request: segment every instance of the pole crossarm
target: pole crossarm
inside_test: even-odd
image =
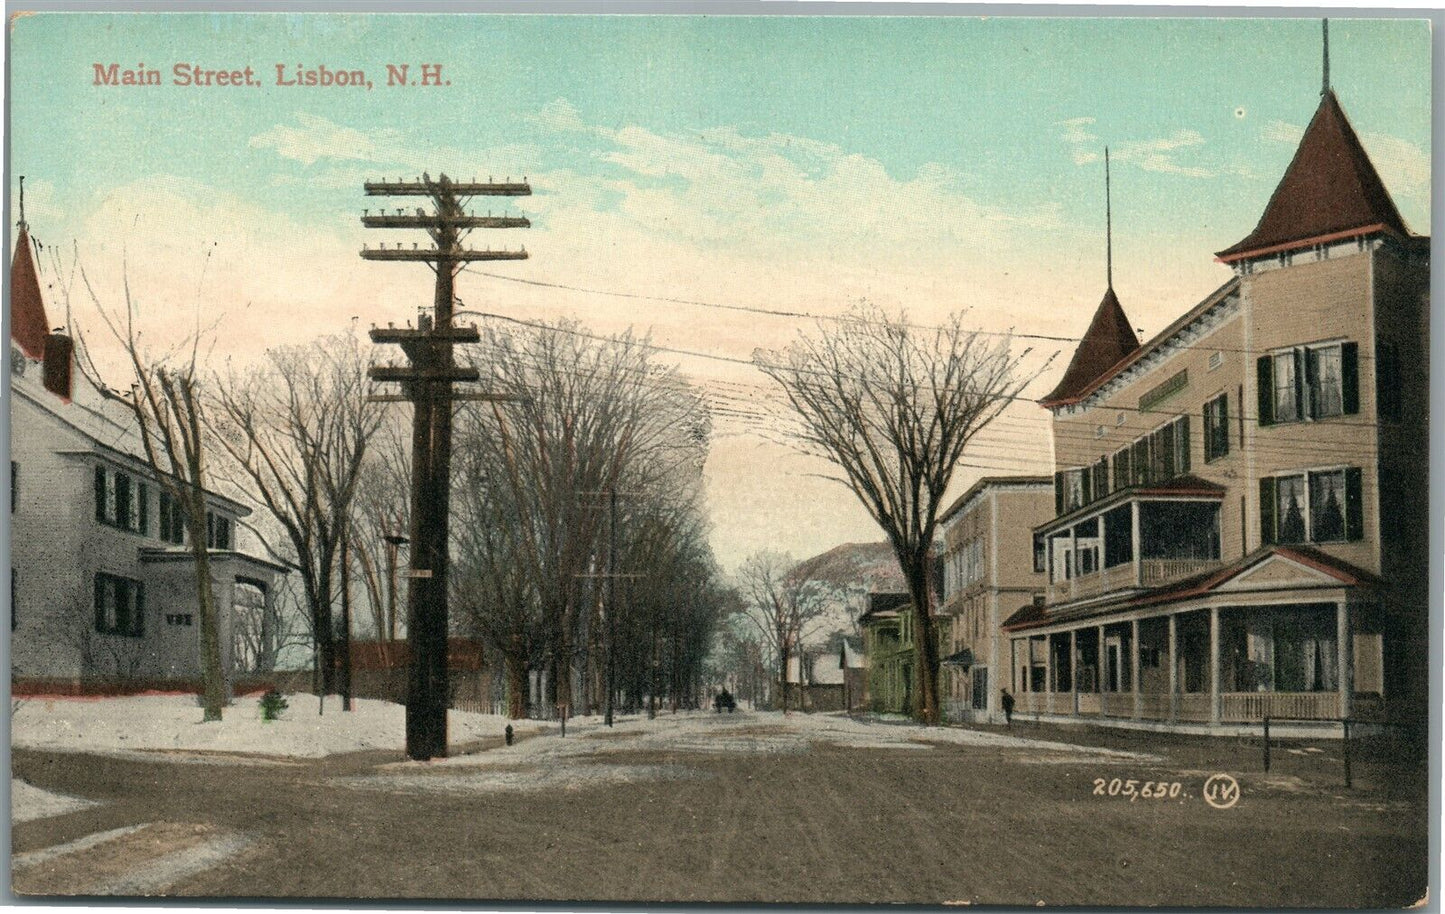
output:
[[[394,228],[427,229],[439,226],[450,226],[458,228],[531,228],[530,220],[525,217],[499,216],[475,216],[469,215],[457,216],[420,214],[416,215],[384,215],[364,215],[361,220],[364,226],[370,228]]]
[[[582,578],[619,579],[642,579],[649,576],[645,573],[627,573],[619,572],[617,573],[576,573],[573,577]]]
[[[453,403],[464,401],[497,402],[529,402],[530,398],[516,395],[488,393],[464,393],[454,392],[448,399]],[[414,402],[416,397],[406,394],[368,394],[367,402],[385,403],[400,402]]]
[[[499,251],[463,249],[442,250],[435,248],[397,249],[372,249],[364,247],[360,253],[361,259],[379,261],[437,262],[465,262],[488,261],[525,260],[530,256],[525,250],[512,251],[504,250]]]
[[[479,329],[474,325],[460,327],[456,326],[425,329],[417,328],[373,327],[369,332],[370,340],[375,343],[396,343],[401,344],[426,341],[460,343],[475,343],[480,341]]]
[[[479,369],[460,366],[428,368],[418,368],[406,366],[372,366],[368,372],[369,377],[378,381],[442,381],[475,382],[480,380]]]
[[[365,193],[370,196],[434,196],[440,192],[448,192],[458,197],[479,196],[531,196],[530,184],[525,182],[510,182],[496,183],[454,182],[444,179],[434,182],[415,181],[411,182],[401,181],[392,182],[386,181],[364,182]]]

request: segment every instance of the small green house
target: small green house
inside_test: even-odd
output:
[[[867,610],[860,617],[867,668],[865,705],[874,712],[908,714],[912,712],[915,673],[918,660],[915,639],[913,611],[909,595],[905,593],[869,593]],[[948,642],[950,617],[934,615],[940,647]]]

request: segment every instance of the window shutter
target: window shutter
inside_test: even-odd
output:
[[[132,582],[134,598],[134,617],[132,623],[132,630],[136,636],[143,636],[145,631],[144,619],[145,615],[144,584],[140,582]]]
[[[1056,516],[1064,515],[1064,498],[1063,473],[1057,471],[1054,475],[1055,509]]]
[[[144,483],[139,483],[138,488],[139,509],[138,512],[138,532],[143,535],[148,535],[148,486]]]
[[[104,522],[105,518],[106,486],[106,469],[102,466],[96,466],[94,477],[95,507],[95,517],[98,522]]]
[[[1177,470],[1180,475],[1189,473],[1191,469],[1191,449],[1190,416],[1187,414],[1180,417],[1178,421],[1179,431],[1179,452]]]
[[[1357,414],[1359,410],[1358,355],[1358,344],[1354,342],[1347,342],[1342,345],[1341,353],[1342,393],[1343,413],[1349,415]]]
[[[1262,356],[1257,361],[1258,425],[1267,426],[1273,424],[1273,382],[1272,361],[1270,356]]]
[[[1276,501],[1275,480],[1271,477],[1266,477],[1259,480],[1261,546],[1276,543]]]
[[[1297,418],[1312,414],[1312,407],[1307,405],[1305,398],[1309,389],[1305,386],[1305,360],[1303,351],[1296,348],[1293,352],[1295,399]]]
[[[1318,409],[1319,389],[1318,350],[1295,350],[1297,375],[1299,367],[1303,363],[1304,371],[1304,382],[1302,386],[1303,390],[1307,395],[1307,399],[1299,401],[1301,408],[1301,415],[1313,419],[1319,417]]]
[[[1345,469],[1346,537],[1349,541],[1358,541],[1364,538],[1362,483],[1362,470],[1356,466]]]
[[[1219,414],[1218,419],[1220,432],[1219,436],[1219,447],[1216,456],[1223,456],[1229,452],[1229,419],[1227,394],[1219,396],[1218,403]]]
[[[1079,475],[1081,484],[1082,494],[1082,503],[1087,504],[1091,503],[1093,499],[1093,482],[1091,470],[1081,469],[1076,471]]]
[[[104,581],[102,575],[96,574],[93,579],[95,620],[95,630],[100,631],[105,631],[104,606]]]

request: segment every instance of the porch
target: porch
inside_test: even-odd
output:
[[[1268,718],[1313,721],[1382,719],[1384,711],[1382,647],[1375,607],[1339,599],[1332,602],[1286,602],[1204,606],[1055,627],[1043,633],[1017,634],[1011,638],[1011,674],[1017,714],[1194,725],[1253,724]]]

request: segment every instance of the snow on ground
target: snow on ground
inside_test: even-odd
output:
[[[454,770],[436,773],[390,771],[382,774],[333,778],[327,783],[348,787],[406,793],[439,793],[456,795],[477,793],[576,790],[586,787],[606,786],[656,780],[675,780],[706,776],[703,772],[686,766],[673,764],[648,764],[644,765],[602,764],[572,760],[571,764],[542,767],[520,766],[490,770]]]
[[[330,699],[319,716],[315,696],[290,696],[290,706],[277,721],[262,721],[258,696],[237,698],[220,723],[202,723],[202,711],[193,695],[144,695],[94,699],[86,698],[30,699],[12,715],[11,735],[12,747],[48,750],[129,753],[137,751],[208,752],[306,758],[373,749],[402,750],[405,744],[404,707],[384,701],[356,700],[354,712],[342,712],[339,700]],[[510,722],[502,716],[451,711],[448,718],[449,738],[453,745],[500,736],[509,722],[520,735],[556,727],[540,722],[524,721]]]
[[[12,822],[19,823],[62,815],[97,805],[95,801],[49,791],[34,786],[25,781],[11,777],[11,800]]]

